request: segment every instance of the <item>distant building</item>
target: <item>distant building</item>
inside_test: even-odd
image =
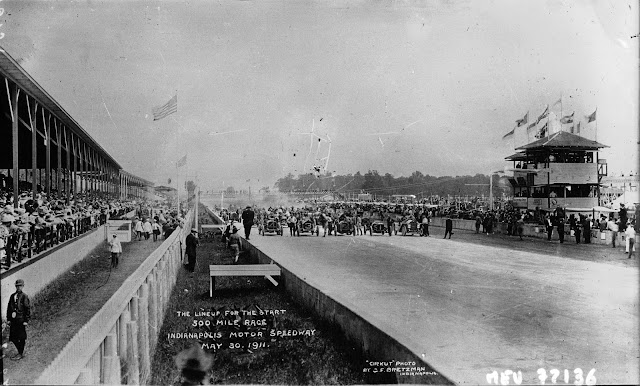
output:
[[[598,158],[598,150],[609,146],[570,133],[561,131],[528,144],[517,148],[518,152],[505,159],[513,162],[513,168],[508,170],[507,177],[513,188],[514,206],[518,208],[552,210],[558,207],[567,209],[586,208],[590,209],[600,205],[600,192],[599,188],[602,178],[607,175],[607,165],[606,160]]]

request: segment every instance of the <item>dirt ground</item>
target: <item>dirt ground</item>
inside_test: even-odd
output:
[[[198,265],[193,277],[184,270],[179,273],[160,335],[153,362],[151,384],[177,384],[180,379],[180,373],[174,362],[174,356],[194,344],[208,343],[206,339],[198,341],[191,339],[169,339],[168,334],[174,332],[189,332],[202,331],[190,325],[194,319],[208,319],[192,317],[197,310],[286,310],[284,315],[267,318],[268,326],[257,331],[282,330],[315,330],[313,337],[298,337],[274,339],[264,338],[238,340],[242,348],[230,348],[231,339],[226,339],[231,331],[236,331],[238,327],[216,327],[205,331],[222,332],[221,349],[206,349],[213,358],[213,365],[207,376],[212,384],[353,384],[394,383],[392,379],[373,378],[369,379],[363,374],[363,360],[357,348],[348,342],[335,326],[324,324],[293,303],[281,287],[275,287],[263,277],[222,277],[217,279],[213,298],[209,297],[208,264],[232,264],[232,253],[219,241],[201,243],[198,249]],[[191,318],[179,317],[177,311],[191,311]],[[241,255],[239,264],[247,264],[246,256]],[[250,347],[252,341],[257,347]]]

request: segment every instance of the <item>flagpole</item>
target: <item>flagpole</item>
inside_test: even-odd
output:
[[[596,117],[595,122],[596,120],[595,131],[595,141],[597,142],[598,121],[597,118],[597,106],[595,112],[596,113]]]
[[[180,214],[180,208],[179,189],[179,174],[178,165],[176,161],[176,194],[177,202],[178,214]]]

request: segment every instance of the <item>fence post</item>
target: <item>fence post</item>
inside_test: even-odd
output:
[[[94,381],[91,370],[89,368],[85,368],[81,370],[79,375],[75,383],[75,384],[86,385],[90,384],[94,384]]]
[[[118,356],[123,359],[121,368],[121,372],[127,373],[127,360],[126,362],[127,354],[127,346],[128,342],[127,335],[127,325],[131,320],[130,314],[128,308],[125,308],[120,315],[119,324],[120,324],[120,328],[118,332]]]
[[[157,310],[158,306],[157,301],[157,285],[155,279],[155,274],[156,268],[154,268],[151,273],[147,276],[147,280],[149,289],[148,304],[149,328],[149,341],[150,351],[153,352],[155,348],[159,331],[158,330],[158,322],[157,324],[158,317]]]
[[[151,370],[150,361],[149,335],[148,312],[148,285],[144,282],[139,289],[138,316],[138,321],[139,331],[138,335],[140,368],[141,383],[146,383]]]
[[[137,326],[136,321],[132,321],[127,323],[127,338],[128,342],[127,349],[127,369],[126,378],[127,384],[132,385],[140,385],[140,377],[138,361]]]
[[[117,354],[117,339],[114,329],[112,332],[106,336],[104,343],[104,356],[102,362],[102,383],[114,385],[121,383],[121,376],[119,358]]]

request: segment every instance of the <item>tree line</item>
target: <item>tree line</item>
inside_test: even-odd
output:
[[[299,174],[297,177],[290,173],[286,176],[277,180],[273,187],[282,192],[330,191],[341,193],[370,193],[378,195],[409,194],[415,195],[419,198],[434,195],[445,196],[449,195],[476,196],[489,196],[489,176],[482,174],[459,176],[443,176],[439,177],[423,174],[419,171],[415,171],[408,177],[403,176],[395,177],[389,173],[382,175],[376,170],[369,170],[364,174],[358,173],[345,175],[317,174]],[[493,193],[496,198],[503,194],[511,196],[511,189],[508,181],[494,174],[493,179]]]

